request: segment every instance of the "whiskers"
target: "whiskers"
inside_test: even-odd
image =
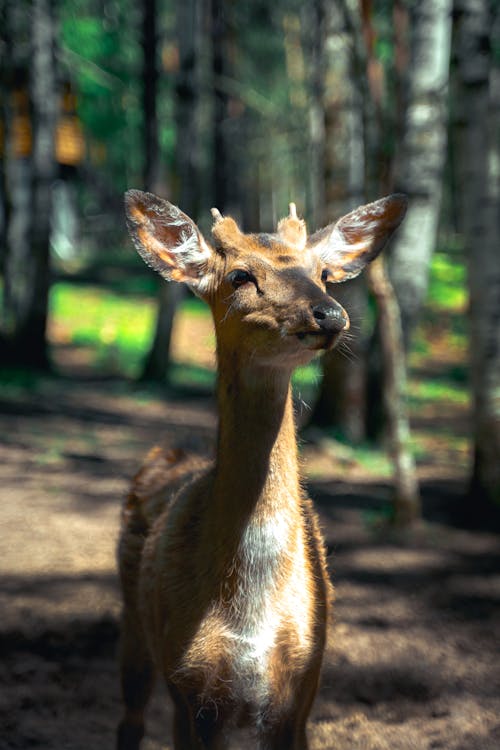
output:
[[[360,358],[358,354],[354,351],[352,347],[352,343],[357,340],[358,336],[350,329],[344,333],[340,339],[336,347],[336,351],[349,361],[351,363],[357,362]]]
[[[298,416],[301,417],[307,412],[312,412],[312,407],[304,400],[300,391],[294,394],[294,401],[298,411]]]

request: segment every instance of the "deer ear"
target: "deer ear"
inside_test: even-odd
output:
[[[404,194],[394,194],[369,204],[359,207],[338,220],[336,224],[328,226],[312,235],[308,241],[309,248],[318,254],[330,271],[329,281],[340,282],[356,277],[381,251],[404,217],[408,201]]]
[[[189,283],[196,292],[203,285],[212,251],[203,238],[195,223],[174,205],[150,193],[130,189],[125,195],[125,206],[127,226],[136,248],[145,262],[166,279]]]

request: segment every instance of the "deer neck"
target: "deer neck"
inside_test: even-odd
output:
[[[241,361],[236,352],[224,353],[219,350],[219,381],[218,385],[219,427],[214,489],[214,501],[229,529],[244,529],[250,521],[261,523],[272,522],[272,517],[298,513],[299,484],[296,440],[290,379],[291,373],[274,368],[251,365]]]

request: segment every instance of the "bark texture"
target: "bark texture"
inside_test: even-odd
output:
[[[395,493],[393,503],[394,521],[397,525],[406,526],[421,517],[421,505],[414,458],[411,452],[409,422],[406,401],[407,389],[406,370],[400,313],[398,303],[392,286],[388,278],[383,259],[379,257],[370,265],[369,278],[371,289],[377,301],[381,338],[383,366],[383,394],[387,423],[387,431],[394,468]]]
[[[318,213],[318,225],[324,225],[341,216],[364,202],[365,174],[363,105],[359,81],[356,71],[355,38],[356,31],[351,23],[350,3],[315,1],[314,10],[316,29],[313,47],[313,107],[311,117],[311,139],[317,186],[315,192],[323,211]],[[352,442],[359,442],[364,436],[365,379],[364,366],[364,346],[361,325],[366,316],[367,297],[365,283],[362,278],[332,288],[332,293],[348,311],[352,321],[353,336],[340,352],[327,353],[323,359],[323,377],[318,400],[312,416],[312,422],[321,426],[333,426]],[[318,114],[323,111],[323,120]],[[322,162],[322,171],[317,167]]]
[[[172,198],[189,216],[196,216],[198,208],[199,164],[199,100],[200,96],[199,71],[200,34],[202,17],[202,3],[198,0],[180,0],[177,4],[177,34],[179,49],[179,70],[176,86],[176,189]],[[183,286],[175,283],[162,283],[159,293],[159,304],[154,338],[143,372],[143,379],[163,382],[169,378],[171,340],[176,310],[184,294]],[[146,122],[146,136],[151,142],[149,149],[152,158],[154,152],[158,153],[158,135],[156,117],[156,92],[157,73],[152,72],[156,67],[156,44],[152,47],[153,39],[156,43],[156,29],[153,21],[155,0],[144,0],[143,48],[144,52],[144,90],[148,93],[149,111],[155,114],[155,124],[154,130],[151,122]],[[154,165],[147,160],[146,165],[147,169],[146,176],[157,183],[162,179]],[[146,184],[146,188],[153,191],[159,189],[154,185]]]
[[[6,147],[6,179],[9,196],[8,225],[6,230],[7,248],[5,267],[4,320],[6,358],[12,364],[42,368],[48,367],[46,329],[48,309],[51,217],[52,211],[52,186],[56,172],[54,137],[57,112],[57,98],[54,61],[54,22],[50,0],[34,0],[31,9],[28,41],[21,9],[12,6],[8,10],[8,22],[16,42],[13,46],[10,76],[12,109],[12,119],[7,128],[8,140]]]
[[[410,201],[407,215],[392,246],[390,273],[400,306],[405,348],[408,352],[409,343],[427,292],[429,264],[435,244],[440,210],[443,172],[446,154],[448,111],[448,85],[452,18],[452,0],[420,0],[409,5],[410,55],[407,78],[407,94],[402,141],[395,167],[394,185],[396,190],[408,194]]]
[[[367,414],[367,429],[370,421],[376,429],[374,437],[379,437],[380,425],[385,427],[394,469],[393,521],[398,525],[407,525],[419,519],[421,514],[420,496],[415,463],[410,445],[410,428],[407,404],[407,375],[400,307],[386,270],[385,260],[381,256],[367,270],[368,281],[376,301],[378,315],[370,361],[371,369],[367,386],[368,405]],[[388,169],[382,146],[384,136],[383,73],[375,54],[375,34],[371,1],[364,0],[362,4],[363,29],[366,48],[366,66],[370,96],[365,98],[365,113],[367,150],[373,155],[377,155],[378,172],[366,176],[385,193],[393,189],[388,180]],[[405,15],[400,3],[396,1],[394,9],[395,47],[396,66],[399,80],[404,63],[402,59],[402,31],[405,26]]]
[[[486,499],[500,505],[500,257],[499,253],[500,209],[500,147],[498,137],[498,93],[493,85],[491,43],[492,21],[487,0],[461,0],[457,4],[457,26],[456,41],[461,103],[458,134],[460,180],[462,197],[461,215],[467,255],[470,298],[470,336],[471,372],[474,408],[474,460],[472,480],[472,491],[477,500]]]

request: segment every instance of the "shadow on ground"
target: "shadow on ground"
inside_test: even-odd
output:
[[[204,401],[176,402],[115,389],[112,384],[70,384],[52,380],[31,390],[0,396],[1,474],[3,497],[0,507],[2,575],[0,641],[0,749],[33,747],[77,750],[113,746],[113,733],[120,711],[116,658],[119,611],[114,548],[119,522],[120,499],[147,448],[154,442],[182,442],[201,452],[212,449],[215,421],[212,406]],[[469,527],[463,521],[463,485],[452,477],[423,484],[424,523],[412,533],[388,532],[383,525],[390,486],[365,477],[356,482],[314,481],[309,487],[319,509],[329,551],[329,563],[336,591],[336,604],[322,684],[310,725],[311,749],[365,750],[445,748],[451,750],[496,750],[500,745],[500,675],[498,664],[500,621],[500,536],[491,523]],[[161,691],[152,705],[145,750],[170,747],[169,716]]]

